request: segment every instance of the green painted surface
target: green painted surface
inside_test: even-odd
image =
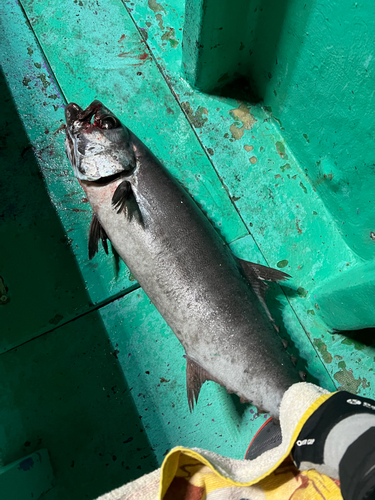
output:
[[[0,468],[0,486],[1,498],[4,500],[38,500],[42,495],[50,490],[53,486],[53,473],[47,449],[41,449],[33,453],[7,465]]]
[[[54,488],[44,495],[43,500],[67,499],[78,500],[95,498],[105,492],[152,470],[158,465],[148,439],[147,433],[133,401],[132,390],[125,378],[125,374],[116,357],[115,347],[108,338],[106,327],[97,312],[93,312],[0,356],[0,378],[1,382],[0,405],[0,462],[6,464],[12,462],[44,447],[48,449],[56,483]]]
[[[209,0],[185,0],[185,11],[182,60],[185,75],[189,83],[194,87],[204,91],[212,91],[231,81],[237,76],[241,74],[244,45],[242,41],[246,35],[245,26],[249,11],[254,2],[243,0],[238,0],[234,6],[232,2],[224,1],[219,3]],[[170,12],[168,6],[165,12]]]
[[[366,327],[370,327],[374,326],[374,313],[375,281],[375,262],[369,262],[361,263],[330,281],[329,286],[321,285],[316,291],[316,300],[320,309],[320,313],[326,324],[338,330],[354,330]],[[345,314],[342,313],[345,308]]]
[[[112,254],[107,258],[103,252],[92,262],[88,261],[87,238],[91,215],[82,190],[74,178],[64,152],[64,134],[58,132],[64,117],[64,101],[20,8],[17,4],[2,4],[2,29],[1,46],[3,75],[0,82],[3,104],[2,110],[5,126],[2,136],[2,147],[3,161],[0,173],[1,210],[2,220],[0,227],[0,274],[7,289],[8,300],[0,309],[1,332],[0,337],[0,351],[5,351],[55,327],[87,311],[94,305],[106,302],[108,298],[133,288],[135,284],[129,277],[129,273],[122,262],[117,263]],[[17,37],[13,36],[14,25],[22,27]]]
[[[249,51],[254,42],[256,46],[249,58],[246,74],[254,81],[258,96],[272,109],[272,114],[283,127],[283,136],[308,176],[309,181],[324,202],[344,241],[356,254],[365,259],[373,259],[375,254],[375,243],[370,237],[374,222],[374,201],[373,196],[375,185],[374,155],[372,145],[375,128],[370,111],[374,105],[374,61],[372,51],[375,41],[375,5],[371,2],[356,3],[349,0],[339,0],[306,2],[294,0],[283,3],[283,11],[276,21],[278,28],[277,41],[259,34],[257,41],[249,36]],[[272,8],[280,2],[271,2],[263,12],[263,19],[257,26],[269,26],[267,20]]]
[[[374,230],[374,201],[372,196],[375,186],[374,155],[371,147],[375,130],[370,110],[374,104],[374,60],[372,51],[375,41],[375,7],[373,3],[333,0],[329,1],[275,0],[265,3],[261,1],[231,3],[208,0],[188,0],[183,59],[186,75],[191,83],[204,91],[221,86],[239,75],[247,77],[252,88],[247,97],[263,101],[272,118],[282,131],[285,140],[308,177],[309,182],[322,199],[346,244],[359,256],[366,259],[374,259],[375,244],[370,235]],[[218,75],[227,75],[226,80]]]
[[[291,354],[297,358],[297,368],[309,372],[309,379],[333,390],[334,385],[374,398],[374,346],[367,336],[332,333],[332,329],[374,325],[370,294],[374,288],[370,225],[367,240],[361,240],[363,227],[370,219],[372,180],[371,168],[351,170],[346,139],[355,135],[346,125],[338,100],[326,98],[337,90],[339,79],[331,89],[322,61],[331,49],[319,47],[318,22],[327,29],[330,5],[300,9],[296,1],[282,2],[264,7],[252,2],[253,16],[239,16],[232,6],[224,33],[213,33],[215,44],[221,36],[238,45],[226,48],[225,55],[240,53],[241,68],[251,73],[253,87],[242,81],[211,96],[192,89],[182,76],[182,38],[185,6],[184,2],[77,2],[34,2],[26,0],[22,3],[33,30],[28,27],[21,9],[15,2],[2,5],[4,70],[8,89],[5,93],[7,164],[0,174],[5,187],[5,223],[0,230],[8,235],[6,249],[1,244],[0,295],[8,297],[0,307],[1,345],[0,368],[2,382],[0,413],[0,460],[10,463],[43,446],[49,450],[57,484],[44,499],[91,498],[155,468],[173,445],[201,446],[233,457],[242,457],[252,436],[265,419],[212,382],[204,385],[195,413],[188,413],[185,389],[185,363],[181,346],[127,270],[125,265],[101,251],[91,263],[87,259],[87,234],[91,215],[79,186],[73,177],[63,150],[63,134],[56,133],[63,119],[63,103],[73,100],[84,106],[96,97],[102,99],[148,145],[194,197],[238,256],[285,270],[294,277],[282,288],[272,285],[267,299]],[[348,97],[358,131],[353,144],[362,147],[356,165],[369,165],[370,152],[363,154],[372,125],[363,105],[368,98],[368,76],[360,98]],[[236,75],[233,59],[231,70],[222,73],[221,85]],[[340,154],[340,167],[330,168],[334,153]],[[309,63],[319,55],[319,77]],[[206,10],[199,19],[218,22]],[[362,23],[364,14],[361,7],[353,18]],[[344,14],[343,26],[353,13],[351,6]],[[317,169],[321,169],[323,182],[313,180]],[[330,38],[343,28],[335,24]],[[265,102],[256,104],[253,90]],[[193,54],[196,61],[205,53],[199,50]],[[341,76],[350,82],[343,63]],[[351,232],[342,232],[347,219]],[[234,35],[230,23],[239,22]],[[359,69],[353,81],[362,81]],[[294,53],[298,41],[300,56]],[[27,207],[20,202],[26,195]]]

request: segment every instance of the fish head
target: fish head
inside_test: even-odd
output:
[[[78,179],[88,181],[95,181],[123,173],[128,174],[135,170],[136,163],[134,151],[130,141],[130,135],[129,131],[110,110],[99,101],[95,100],[85,109],[72,102],[65,107],[66,128],[65,149],[68,158]]]

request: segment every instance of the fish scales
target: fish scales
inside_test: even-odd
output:
[[[300,380],[258,297],[257,288],[260,282],[258,276],[245,275],[238,261],[185,189],[176,181],[147,147],[133,134],[117,121],[113,122],[124,131],[118,143],[120,153],[113,147],[96,150],[94,155],[107,157],[90,161],[89,149],[94,135],[100,144],[101,131],[111,138],[111,129],[100,129],[101,119],[115,116],[97,100],[84,111],[73,103],[67,106],[67,154],[103,231],[183,346],[187,356],[187,389],[190,408],[197,401],[201,384],[206,380],[214,380],[246,400],[277,417],[282,396],[288,387]],[[104,166],[105,176],[101,170],[106,161],[110,164],[114,156],[123,162],[123,170],[117,164]],[[286,279],[284,273],[270,269],[278,279]],[[117,211],[112,204],[115,196],[121,209]],[[88,120],[95,116],[94,125]],[[77,159],[78,148],[82,157]],[[122,204],[121,192],[125,193]],[[119,133],[112,142],[118,140]]]

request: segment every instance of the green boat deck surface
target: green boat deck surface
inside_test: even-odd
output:
[[[291,355],[297,357],[297,369],[308,372],[308,379],[330,390],[338,388],[375,398],[374,358],[375,293],[375,177],[373,145],[374,64],[369,46],[374,46],[374,6],[361,6],[345,0],[339,23],[332,11],[337,2],[280,2],[276,12],[259,0],[243,4],[247,16],[232,7],[230,16],[219,9],[213,16],[211,1],[188,1],[185,47],[181,47],[186,7],[183,2],[99,0],[45,1],[23,0],[19,3],[7,0],[1,4],[1,79],[2,115],[0,185],[0,378],[0,468],[46,449],[53,469],[53,487],[41,495],[42,500],[91,499],[157,468],[173,445],[202,447],[234,458],[243,458],[251,438],[268,417],[212,382],[203,385],[196,409],[190,414],[186,397],[184,349],[121,261],[101,250],[92,261],[88,261],[87,240],[92,211],[68,163],[64,150],[64,105],[73,101],[84,107],[97,97],[116,113],[129,128],[142,139],[190,193],[237,256],[284,270],[293,277],[284,287],[271,286],[267,300]],[[16,500],[10,495],[0,491],[3,500]],[[221,84],[243,77],[220,89]],[[221,32],[223,18],[227,27]]]

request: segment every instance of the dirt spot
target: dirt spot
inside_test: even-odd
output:
[[[208,121],[208,117],[202,116],[208,114],[208,109],[200,106],[197,109],[195,113],[194,112],[189,102],[181,102],[181,106],[188,118],[195,128],[202,128],[204,124]]]
[[[161,14],[158,14],[155,16],[158,22],[159,28],[162,30],[164,30],[163,18]],[[151,22],[150,25],[151,27]]]
[[[314,340],[313,344],[316,346],[322,357],[324,362],[328,364],[332,362],[333,358],[331,354],[327,351],[327,347],[325,343],[320,339],[314,339]]]
[[[308,291],[306,291],[303,287],[299,287],[297,290],[298,295],[303,298],[307,297]]]
[[[50,324],[57,325],[63,318],[63,316],[59,314],[57,314],[53,317],[55,318],[50,319],[49,322]]]
[[[254,148],[253,146],[249,145],[245,145],[244,148],[247,152],[249,152],[253,150]]]
[[[286,164],[280,167],[280,169],[282,172],[286,172],[284,171],[292,168],[291,167],[289,163]]]
[[[22,81],[22,84],[27,87],[28,87],[28,85],[31,81],[31,79],[26,77],[24,77]]]
[[[156,0],[148,0],[148,7],[156,13],[161,11],[166,12],[163,6],[156,2]]]
[[[41,81],[44,88],[47,88],[50,84],[51,86],[51,82],[48,82],[45,74],[41,73],[37,76]]]
[[[346,364],[343,360],[338,363],[338,366],[341,370],[334,374],[334,379],[341,385],[343,389],[353,393],[359,393],[359,388],[362,384],[363,389],[369,387],[369,384],[365,378],[361,378],[355,379],[353,374],[351,370],[346,370]]]
[[[161,39],[164,41],[169,41],[170,44],[172,48],[176,48],[178,45],[179,41],[177,40],[176,39],[175,33],[175,29],[170,27],[168,27],[166,32],[162,35]]]
[[[230,127],[230,131],[232,135],[232,137],[236,140],[238,140],[242,138],[244,133],[244,127],[238,128],[236,124],[232,124]]]
[[[346,338],[340,343],[346,345],[351,345],[357,350],[363,350],[365,347],[365,345],[355,340],[348,338]]]
[[[288,159],[288,156],[285,151],[285,146],[283,142],[279,141],[277,142],[276,143],[276,148],[278,153],[282,159]]]
[[[286,259],[280,261],[276,264],[278,268],[284,268],[289,264],[288,260],[284,260]]]
[[[257,158],[254,156],[249,159],[250,163],[254,164],[257,163]]]
[[[243,103],[241,103],[239,107],[235,109],[230,110],[229,113],[235,121],[230,127],[230,131],[232,136],[235,140],[241,139],[244,133],[244,130],[251,130],[256,121],[257,121],[250,112],[250,108]]]

